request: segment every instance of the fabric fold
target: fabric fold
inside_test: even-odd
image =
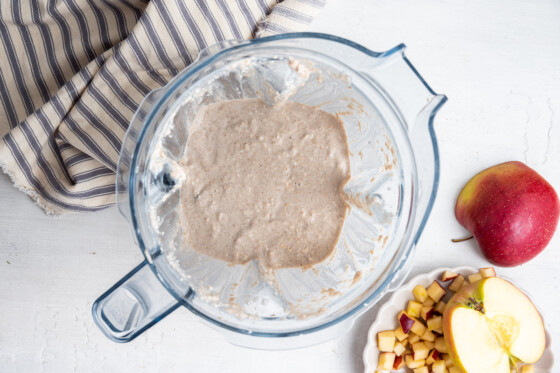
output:
[[[235,0],[129,0],[125,2],[113,0],[78,1],[70,0],[55,2],[47,0],[28,2],[14,0],[0,4],[0,137],[0,164],[17,188],[25,192],[48,213],[55,214],[98,210],[114,204],[115,173],[121,144],[129,123],[139,104],[149,91],[163,86],[176,74],[195,60],[200,50],[223,40],[260,37],[278,33],[303,30],[326,3],[321,0]]]

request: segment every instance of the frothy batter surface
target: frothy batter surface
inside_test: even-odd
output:
[[[320,262],[330,255],[338,239],[347,211],[342,189],[350,176],[348,149],[345,131],[340,120],[329,113],[301,104],[284,102],[269,107],[260,99],[246,99],[220,102],[207,106],[198,113],[191,127],[183,162],[186,178],[181,188],[182,221],[186,244],[204,254],[236,264],[258,259],[263,265],[271,268],[308,266]]]

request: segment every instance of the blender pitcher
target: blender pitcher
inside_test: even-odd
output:
[[[93,319],[106,336],[117,342],[130,341],[181,305],[221,332],[230,342],[247,347],[272,349],[301,347],[334,338],[350,328],[355,319],[388,292],[396,289],[406,277],[411,266],[414,249],[430,213],[436,194],[439,177],[438,149],[433,126],[434,115],[446,100],[445,96],[435,94],[404,55],[405,46],[401,45],[382,53],[373,52],[353,42],[331,35],[312,33],[293,33],[246,41],[227,41],[202,51],[198,59],[164,87],[150,93],[140,106],[131,123],[123,143],[117,171],[117,202],[120,211],[130,223],[134,238],[146,259],[95,301],[93,308]],[[344,188],[349,208],[339,239],[331,256],[307,270],[300,268],[266,269],[255,260],[243,265],[233,265],[201,254],[184,244],[180,220],[179,197],[184,176],[179,161],[183,159],[190,125],[199,109],[213,102],[245,98],[261,98],[267,103],[288,100],[312,106],[338,116],[343,123],[348,139],[351,178]]]

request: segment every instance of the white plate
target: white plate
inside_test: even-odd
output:
[[[426,274],[418,275],[394,292],[390,299],[379,309],[376,319],[369,329],[368,336],[368,341],[363,353],[363,358],[365,369],[365,373],[374,373],[377,366],[379,353],[376,339],[377,333],[384,330],[397,329],[396,315],[402,310],[406,308],[408,301],[413,299],[412,290],[417,284],[427,287],[435,280],[439,281],[443,272],[447,270],[465,275],[471,274],[478,271],[471,267],[464,266],[453,268],[440,268]],[[554,359],[552,354],[550,333],[546,332],[547,343],[545,352],[539,361],[534,364],[536,373],[547,373],[552,371]],[[397,372],[412,372],[412,369],[404,368]],[[513,283],[513,281],[504,277],[504,278]],[[528,293],[522,290],[526,294]]]

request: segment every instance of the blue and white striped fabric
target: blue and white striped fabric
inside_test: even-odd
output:
[[[129,122],[142,99],[149,91],[162,86],[197,57],[200,50],[221,40],[238,39],[302,30],[325,4],[326,0],[9,0],[0,3],[0,145],[0,164],[18,188],[28,194],[47,212],[53,214],[99,210],[114,203],[115,170],[121,144]]]

